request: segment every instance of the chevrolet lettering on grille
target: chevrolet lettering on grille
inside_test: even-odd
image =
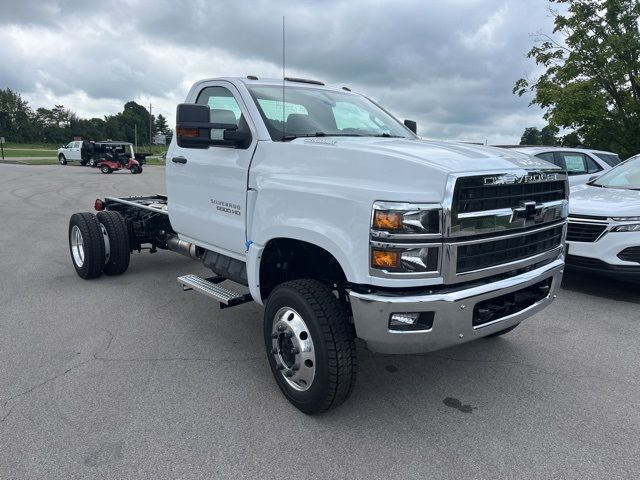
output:
[[[525,174],[521,175],[513,174],[509,174],[497,176],[489,176],[483,178],[483,183],[485,186],[490,185],[504,185],[528,183],[536,183],[558,180],[558,174],[553,173],[549,174],[540,172],[540,173]]]

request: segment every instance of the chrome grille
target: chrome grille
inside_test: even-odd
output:
[[[566,174],[561,172],[532,172],[518,171],[514,173],[502,173],[464,177],[453,177],[449,184],[451,194],[449,215],[445,215],[445,243],[444,275],[446,284],[477,279],[526,267],[533,263],[556,258],[562,253],[568,210],[568,186]]]
[[[559,180],[547,182],[488,186],[475,184],[475,182],[464,179],[459,183],[456,194],[458,213],[467,213],[517,207],[524,201],[533,201],[537,203],[542,203],[562,200],[566,198],[565,182]]]
[[[511,236],[507,238],[500,238],[491,241],[458,246],[457,253],[457,273],[463,273],[520,260],[545,252],[561,245],[563,232],[563,225],[559,225],[553,228],[541,230],[516,236]]]

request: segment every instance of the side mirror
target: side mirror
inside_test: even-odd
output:
[[[601,175],[595,175],[591,176],[588,180],[587,183],[591,183],[597,179]]]
[[[210,121],[210,109],[207,105],[187,104],[179,104],[177,108],[176,121],[176,138],[178,146],[185,148],[207,148],[212,145],[227,146],[246,148],[251,142],[251,132],[239,131],[237,125],[232,123],[214,123]]]
[[[417,134],[417,124],[415,121],[411,120],[404,120],[404,125],[415,134]]]

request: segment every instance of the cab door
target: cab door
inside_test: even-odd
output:
[[[74,141],[69,144],[69,146],[72,147],[68,149],[69,153],[67,157],[68,160],[80,160],[81,156],[80,153],[80,149],[82,142],[80,141]]]
[[[248,114],[246,106],[234,85],[225,81],[214,81],[204,85],[190,102],[209,106],[210,122],[222,124],[234,123],[239,129],[248,129],[251,133],[251,141],[245,147],[213,145],[206,148],[187,148],[178,146],[174,137],[166,162],[168,205],[171,224],[180,237],[197,245],[236,258],[243,259],[246,249],[246,209],[248,172],[257,141],[256,130]],[[223,133],[211,130],[212,139]]]

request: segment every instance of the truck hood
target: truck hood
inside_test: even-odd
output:
[[[512,169],[516,168],[531,169],[560,170],[557,166],[541,159],[514,150],[478,145],[430,140],[419,140],[366,137],[362,138],[354,137],[315,137],[313,138],[295,139],[295,143],[320,144],[331,145],[335,149],[357,152],[378,156],[382,155],[391,159],[404,160],[445,172],[450,173]]]
[[[569,214],[610,217],[640,216],[640,191],[635,190],[599,187],[588,185],[579,185],[571,188],[569,206]]]

